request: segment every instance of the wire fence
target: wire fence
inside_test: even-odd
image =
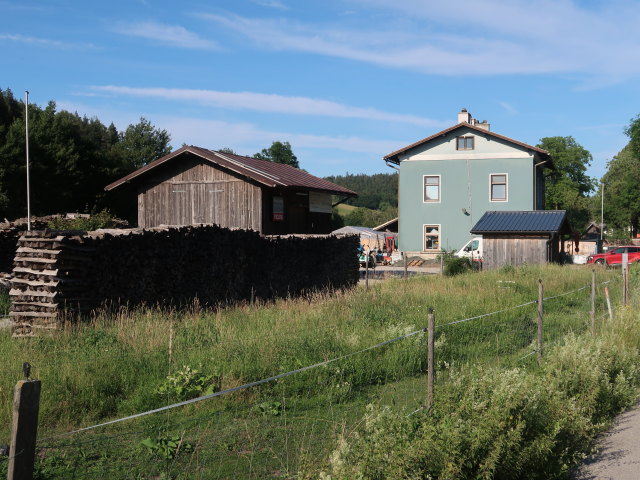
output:
[[[163,397],[165,405],[142,410],[138,413],[63,432],[42,432],[37,443],[39,472],[61,478],[303,478],[308,472],[317,472],[330,454],[338,436],[348,437],[356,432],[370,404],[383,404],[409,415],[424,408],[427,388],[425,374],[427,362],[426,328],[404,328],[388,339],[343,355],[187,399],[176,390]],[[508,307],[451,321],[436,311],[435,352],[436,388],[444,388],[457,372],[479,367],[509,367],[525,363],[540,351],[536,341],[538,300],[531,300]],[[544,299],[543,351],[559,343],[568,333],[585,333],[590,327],[590,284],[563,292],[548,294]],[[602,290],[605,285],[611,287],[613,305],[620,305],[620,278],[599,283],[595,315],[600,326],[608,315]],[[49,368],[72,368],[91,360],[68,360],[48,363]],[[158,392],[149,392],[155,399],[149,403],[158,403]],[[506,285],[505,291],[518,286]],[[127,355],[116,350],[113,355]]]

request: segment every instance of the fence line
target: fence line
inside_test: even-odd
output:
[[[44,438],[40,441],[50,440],[67,436],[126,421],[188,405],[267,383],[299,373],[330,364],[368,351],[373,350],[427,331],[427,328],[423,328],[411,332],[345,355],[290,371],[259,380],[191,399],[113,420],[78,429]],[[530,305],[539,303],[537,299],[529,302],[488,313],[451,322],[446,324],[438,325],[434,328],[438,328],[471,321],[524,307]],[[586,286],[555,296],[545,298],[545,300],[552,299],[571,294],[588,288],[590,286]],[[610,281],[600,283],[602,284],[611,282]]]

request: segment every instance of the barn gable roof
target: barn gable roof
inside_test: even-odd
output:
[[[169,154],[156,160],[120,179],[106,186],[104,190],[109,191],[134,180],[144,175],[148,172],[168,162],[174,161],[178,157],[186,153],[195,155],[210,163],[215,164],[268,187],[299,188],[346,196],[358,196],[353,191],[288,165],[232,154],[219,152],[194,146],[185,146]]]
[[[502,233],[525,234],[546,234],[557,233],[564,234],[571,233],[571,228],[567,218],[565,210],[541,210],[539,211],[489,211],[485,213],[471,230],[471,234],[489,234]]]
[[[539,154],[541,158],[547,162],[546,168],[555,169],[549,153],[545,150],[493,132],[484,128],[478,127],[465,122],[462,122],[416,142],[393,152],[383,157],[384,160],[394,163],[399,164],[400,162],[399,156],[414,148],[429,142],[439,137],[444,136],[460,128],[465,128],[473,130],[481,134],[508,142],[514,145]]]

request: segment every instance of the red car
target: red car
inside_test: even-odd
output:
[[[593,263],[598,264],[615,265],[622,264],[622,254],[626,252],[628,253],[628,262],[631,263],[640,261],[640,246],[619,246],[612,250],[605,253],[592,255],[588,257],[587,262],[589,264]]]

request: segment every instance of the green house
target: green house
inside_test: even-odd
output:
[[[547,151],[492,132],[487,121],[478,122],[464,108],[458,115],[458,124],[384,156],[385,163],[399,170],[399,228],[400,250],[410,253],[427,255],[461,248],[471,237],[470,230],[486,211],[508,210],[521,211],[544,209],[544,169],[554,169],[551,157]]]

